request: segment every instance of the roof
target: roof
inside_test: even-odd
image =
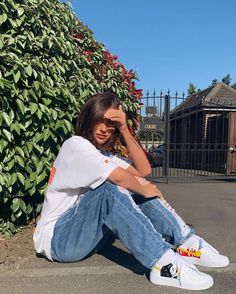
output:
[[[229,86],[224,83],[216,83],[216,84],[206,89],[187,97],[185,100],[171,111],[171,114],[175,114],[179,112],[183,112],[187,110],[201,108],[221,108],[223,107],[225,109],[236,108],[236,90],[233,88]]]

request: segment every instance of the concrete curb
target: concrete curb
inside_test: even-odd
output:
[[[143,273],[143,267],[137,265],[128,265],[129,269],[123,266],[116,265],[96,266],[79,266],[75,267],[75,266],[71,267],[65,266],[67,267],[57,267],[45,268],[15,269],[1,273],[0,272],[0,277],[47,277],[51,276],[52,277],[60,276],[81,275],[87,275],[85,274],[94,275],[119,274],[133,274],[133,270],[137,273]],[[211,272],[222,273],[232,272],[236,271],[236,263],[233,263],[228,266],[224,268],[212,268],[198,267],[201,271],[209,273]]]

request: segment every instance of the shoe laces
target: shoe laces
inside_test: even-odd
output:
[[[179,280],[180,276],[181,271],[193,273],[194,272],[198,272],[198,269],[192,264],[190,264],[186,262],[177,254],[176,254],[172,262],[173,266],[173,267],[175,270],[175,272],[171,272],[172,276],[174,277],[178,277]]]

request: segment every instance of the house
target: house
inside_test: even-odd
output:
[[[180,104],[171,111],[170,116],[170,162],[172,167],[187,168],[195,170],[204,170],[211,172],[228,173],[226,174],[236,173],[236,90],[229,86],[223,83],[217,83],[210,87],[188,97]]]

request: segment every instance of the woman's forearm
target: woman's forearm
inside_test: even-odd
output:
[[[119,186],[121,186],[127,189],[128,190],[148,198],[149,197],[157,196],[162,197],[162,195],[158,188],[154,185],[148,182],[144,184],[141,184],[137,179],[137,178],[127,171],[119,167],[118,167],[109,175],[108,180],[113,183]]]
[[[105,118],[117,123],[117,126],[126,144],[129,154],[129,156],[133,162],[136,169],[140,174],[140,176],[146,176],[150,174],[151,172],[151,168],[148,160],[143,150],[139,144],[131,134],[128,128],[127,124],[126,115],[122,109],[122,108],[121,104],[118,109],[112,109],[108,110],[105,114]]]
[[[139,144],[131,134],[127,128],[126,130],[125,130],[121,133],[126,143],[127,147],[130,157],[132,160],[135,168],[140,174],[140,176],[146,176],[150,174],[151,172],[151,167],[146,155],[145,154],[142,148]]]
[[[136,193],[140,193],[142,186],[141,185],[133,175],[127,171],[119,167],[118,167],[109,175],[108,180],[115,184],[123,187],[131,191]]]

